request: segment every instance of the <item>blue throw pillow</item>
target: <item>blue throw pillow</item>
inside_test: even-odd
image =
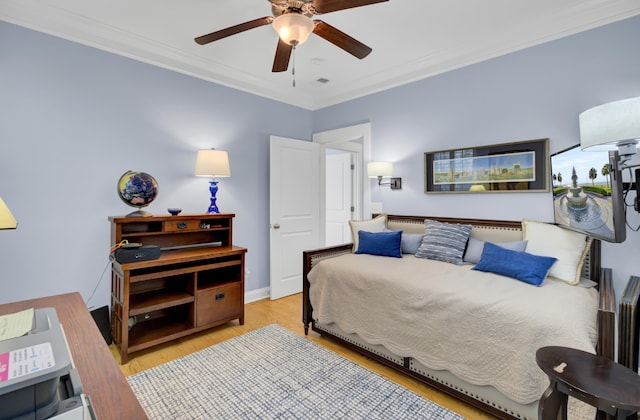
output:
[[[368,254],[381,256],[396,257],[401,258],[401,243],[402,231],[385,232],[373,233],[360,230],[358,233],[358,248],[355,254]]]
[[[524,252],[512,251],[487,242],[484,246],[480,262],[471,269],[487,272],[491,272],[497,274],[514,278],[533,285],[540,286],[543,282],[552,266],[557,260],[556,258],[535,255]]]

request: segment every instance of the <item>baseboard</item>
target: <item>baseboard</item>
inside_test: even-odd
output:
[[[266,288],[258,289],[246,292],[245,293],[245,303],[249,303],[271,297],[270,296],[270,289],[271,288],[267,287]]]

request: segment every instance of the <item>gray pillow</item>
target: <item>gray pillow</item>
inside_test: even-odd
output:
[[[446,223],[430,220],[425,220],[425,233],[420,246],[415,256],[420,258],[424,258],[458,264],[463,264],[463,254],[473,225]]]
[[[416,254],[421,244],[424,234],[417,234],[407,233],[403,232],[401,240],[402,254]]]
[[[416,254],[422,241],[424,234],[419,234],[407,233],[402,230],[401,243],[401,252],[404,254]],[[385,227],[384,232],[393,232],[394,230],[386,228]]]
[[[485,243],[486,242],[470,237],[468,242],[466,251],[463,259],[465,263],[470,263],[475,264],[479,262],[481,258]],[[524,240],[524,241],[505,242],[493,244],[509,250],[521,252],[525,251],[528,241]]]

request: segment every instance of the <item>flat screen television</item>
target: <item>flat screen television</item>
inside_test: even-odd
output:
[[[618,167],[618,151],[603,151],[599,152],[583,151],[577,145],[570,148],[551,155],[551,162],[554,217],[555,223],[562,227],[583,233],[595,238],[611,242],[622,242],[626,239],[625,210],[623,192],[622,174]]]

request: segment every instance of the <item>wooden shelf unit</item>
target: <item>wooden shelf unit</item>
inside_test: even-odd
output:
[[[112,334],[121,356],[121,363],[126,363],[131,353],[238,319],[240,325],[244,324],[244,260],[247,249],[232,245],[232,225],[235,214],[193,215],[136,217],[108,217],[111,224],[111,244],[115,245],[124,240],[145,245],[156,245],[163,249],[158,259],[125,263],[112,261],[111,326]]]

